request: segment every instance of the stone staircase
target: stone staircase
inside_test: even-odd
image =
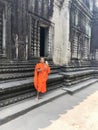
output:
[[[68,93],[73,94],[74,92],[78,92],[77,91],[87,87],[92,84],[98,81],[98,70],[97,66],[92,66],[94,67],[90,66],[86,66],[74,67],[71,66],[67,67],[63,66],[62,68],[61,66],[61,75],[65,76],[64,77],[63,90],[66,90]]]
[[[34,69],[35,65],[38,61],[39,60],[34,60],[32,61],[26,61],[24,62],[20,61],[8,62],[1,62],[0,65],[0,107],[2,107],[18,102],[35,96],[36,94],[33,83]],[[71,94],[88,86],[93,83],[97,82],[98,72],[97,66],[93,66],[95,67],[85,65],[76,67],[74,66],[58,66],[54,65],[51,59],[49,60],[48,58],[49,64],[49,65],[51,68],[51,73],[49,76],[47,83],[47,89],[48,91],[55,90],[61,87],[62,88],[63,86],[63,90],[64,90]]]
[[[1,74],[0,81],[0,110],[1,116],[0,121],[1,119],[0,125],[1,125],[22,115],[29,111],[55,99],[55,98],[59,97],[63,95],[69,94],[73,94],[78,91],[87,87],[95,83],[96,82],[98,82],[98,71],[97,66],[92,67],[90,66],[82,66],[78,67],[70,66],[58,66],[54,65],[52,61],[50,59],[49,64],[51,68],[51,73],[49,76],[47,83],[47,88],[48,92],[43,97],[45,98],[43,98],[37,102],[35,99],[36,92],[33,85],[33,74],[35,65],[37,62],[38,61],[33,62],[29,61],[30,62],[22,62],[4,63],[0,64],[0,76]],[[14,106],[13,104],[14,102]]]
[[[22,100],[32,97],[36,95],[36,92],[33,85],[34,68],[37,61],[20,62],[15,61],[13,62],[4,62],[0,63],[0,107],[3,107],[13,103],[15,103]],[[54,65],[52,61],[53,60],[49,60],[49,64],[51,68],[51,75],[50,73],[49,78],[47,84],[47,89],[48,91],[59,88],[62,85],[63,81],[63,75],[59,75],[60,67]]]

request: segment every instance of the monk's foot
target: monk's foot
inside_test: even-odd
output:
[[[42,97],[38,97],[35,99],[39,100],[43,98]]]
[[[38,97],[38,99],[42,99],[42,97]]]

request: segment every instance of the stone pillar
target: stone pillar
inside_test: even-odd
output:
[[[62,60],[62,64],[66,64],[66,65],[70,62],[71,58],[71,44],[69,40],[70,32],[70,12],[71,0],[68,0],[64,1],[62,8],[63,17],[62,22],[63,22],[62,25],[62,30],[63,32],[61,33],[65,33],[63,35],[63,44],[62,48],[63,52],[62,55],[63,59]]]
[[[26,60],[28,60],[28,36],[26,36]]]
[[[18,35],[16,34],[15,42],[16,52],[16,60],[18,60]]]
[[[95,60],[98,61],[98,49],[96,49],[95,52]]]
[[[69,34],[70,32],[70,0],[63,1],[55,0],[54,3],[54,9],[53,18],[50,20],[54,22],[52,23],[55,23],[54,30],[54,47],[53,47],[54,49],[53,60],[55,64],[59,64],[61,65],[66,64],[66,66],[69,62],[71,57],[70,56],[71,53],[69,52],[71,51],[70,48]],[[58,52],[59,49],[59,54]]]
[[[3,11],[3,43],[2,47],[3,51],[3,56],[6,56],[6,22],[5,11]]]

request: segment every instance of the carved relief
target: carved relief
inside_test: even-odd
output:
[[[73,36],[72,45],[71,49],[72,47],[72,58],[73,58],[77,59],[78,57],[78,34],[77,33],[73,31]]]
[[[31,12],[32,12],[42,17],[47,18],[51,17],[53,15],[54,1],[55,0],[32,0],[30,1],[31,5],[31,8],[29,8]]]
[[[71,25],[70,32],[71,42],[72,46],[71,44],[72,50],[72,60],[73,58],[82,59],[88,59],[89,47],[90,49],[89,44],[89,39],[91,35],[91,28],[90,23],[91,25],[91,20],[85,13],[84,14],[82,9],[80,9],[79,11],[77,3],[73,2],[72,1],[71,10],[71,16],[70,14],[71,23],[70,21]]]

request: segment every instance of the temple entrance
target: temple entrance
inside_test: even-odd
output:
[[[40,27],[40,56],[43,57],[47,57],[48,53],[48,28],[42,27]]]

